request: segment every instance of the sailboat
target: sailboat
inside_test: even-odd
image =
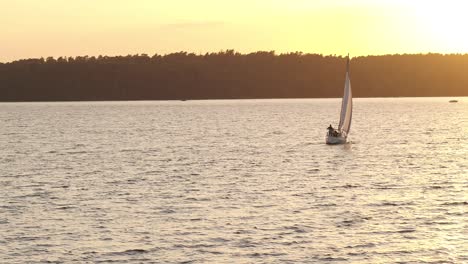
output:
[[[345,144],[350,131],[352,115],[352,96],[350,78],[350,66],[349,53],[348,55],[347,62],[345,83],[344,92],[342,100],[340,119],[339,126],[338,124],[338,129],[334,129],[331,125],[328,128],[328,132],[326,138],[326,144]]]

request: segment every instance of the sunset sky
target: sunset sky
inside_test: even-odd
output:
[[[353,56],[376,54],[440,52],[438,53],[468,53],[468,37],[466,33],[468,2],[452,0],[439,1],[403,0],[243,0],[232,1],[212,0],[132,0],[82,0],[74,1],[52,0],[0,0],[0,38],[1,42],[0,61],[5,62],[22,58],[57,56],[148,54],[164,54],[183,50],[197,53],[214,52],[227,49],[233,49],[245,53],[260,50],[274,50],[278,52],[303,51],[301,52],[344,55],[349,52]]]

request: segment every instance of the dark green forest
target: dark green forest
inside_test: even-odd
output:
[[[259,98],[308,98],[341,97],[345,78],[346,58],[339,56],[325,56],[317,54],[290,53],[277,55],[273,52],[260,51],[248,54],[241,54],[231,50],[203,55],[183,52],[161,55],[149,56],[145,54],[138,55],[118,56],[80,57],[28,59],[0,64],[0,101],[54,101],[107,100],[161,100]],[[390,55],[357,57],[351,60],[351,79],[354,97],[401,97],[424,96],[468,96],[468,55],[419,54]]]

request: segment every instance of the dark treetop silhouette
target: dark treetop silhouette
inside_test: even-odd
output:
[[[200,55],[183,52],[169,54],[164,56],[156,55],[151,57],[146,54],[110,57],[106,56],[35,59],[21,60],[9,63],[0,64],[0,101],[56,101],[79,100],[158,100],[183,99],[274,98],[341,97],[346,57],[324,56],[316,54],[291,53],[277,55],[273,52],[258,52],[247,54],[241,54],[231,50]],[[393,55],[358,57],[352,59],[353,93],[355,97],[431,96],[468,96],[468,55],[416,54],[418,55]]]

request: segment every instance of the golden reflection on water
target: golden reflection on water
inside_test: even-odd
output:
[[[42,103],[0,104],[0,140],[5,145],[0,155],[2,167],[0,201],[0,232],[5,242],[0,241],[0,258],[6,262],[93,262],[104,261],[178,263],[182,262],[219,263],[325,263],[335,261],[346,263],[445,262],[462,263],[468,261],[467,241],[468,163],[468,99],[460,98],[458,104],[449,104],[447,98],[390,98],[386,99],[356,99],[349,145],[331,146],[323,144],[326,127],[339,117],[339,99],[295,100],[240,100],[172,102]]]

